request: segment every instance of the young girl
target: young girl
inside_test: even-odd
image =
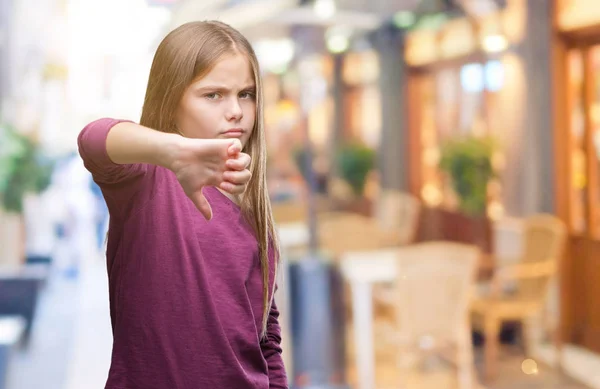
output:
[[[184,25],[171,32],[159,45],[153,61],[140,123],[102,118],[87,125],[79,135],[78,146],[85,165],[101,188],[110,212],[107,259],[113,343],[112,361],[106,389],[247,389],[288,388],[281,354],[278,312],[273,300],[276,269],[279,253],[266,186],[266,156],[263,120],[262,86],[256,57],[249,42],[236,30],[220,22],[192,22]]]

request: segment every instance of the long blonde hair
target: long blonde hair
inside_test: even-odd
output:
[[[178,105],[187,87],[196,79],[205,76],[224,54],[238,53],[246,56],[253,71],[256,89],[256,118],[252,134],[244,150],[253,159],[249,167],[252,177],[241,200],[241,208],[244,215],[254,230],[258,242],[263,284],[263,308],[261,338],[265,337],[269,314],[273,299],[275,281],[272,290],[269,289],[270,268],[269,255],[271,250],[275,257],[273,273],[275,278],[280,255],[266,182],[266,145],[264,127],[263,90],[258,61],[251,45],[241,33],[228,25],[217,21],[189,22],[170,32],[162,41],[156,51],[151,68],[140,124],[160,131],[177,133],[174,116]]]

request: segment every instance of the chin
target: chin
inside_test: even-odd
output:
[[[250,146],[250,144],[249,139],[240,139],[240,140],[242,144],[243,149],[245,149],[245,148]]]

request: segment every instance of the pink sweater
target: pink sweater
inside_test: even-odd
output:
[[[285,369],[281,358],[279,316],[276,306],[272,307],[268,322],[268,336],[263,342],[259,339],[262,315],[262,280],[256,239],[241,214],[240,208],[214,187],[205,187],[204,192],[213,210],[213,219],[208,223],[185,195],[174,174],[166,168],[144,164],[119,165],[112,162],[106,153],[106,138],[110,128],[121,121],[112,119],[101,119],[87,125],[78,136],[79,151],[86,167],[103,191],[110,213],[107,262],[113,342],[112,359],[106,389],[275,389],[287,388]],[[271,273],[271,285],[275,280]]]

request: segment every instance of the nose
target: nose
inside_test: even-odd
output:
[[[241,106],[237,97],[233,97],[230,101],[228,105],[227,110],[226,117],[228,121],[238,121],[242,119],[243,115],[243,111]]]

